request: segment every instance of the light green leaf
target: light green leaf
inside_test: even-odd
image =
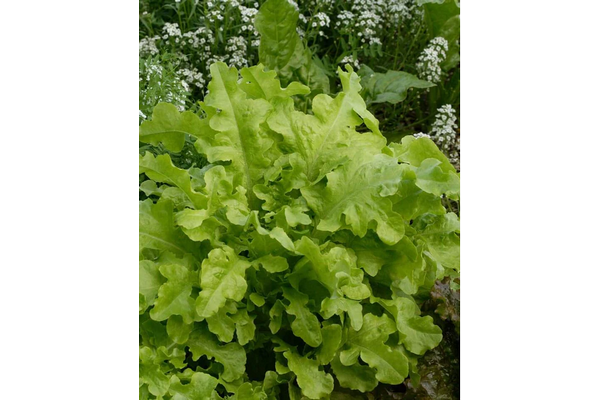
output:
[[[178,152],[182,150],[185,140],[185,135],[198,136],[202,129],[202,124],[200,119],[197,115],[190,111],[180,112],[175,105],[167,103],[160,103],[153,109],[152,120],[143,122],[139,129],[139,140],[144,143],[155,145],[162,143],[169,151]]]
[[[197,241],[209,240],[213,246],[221,245],[221,236],[224,230],[231,225],[243,226],[247,223],[249,214],[246,196],[243,189],[235,191],[232,184],[231,177],[227,175],[223,166],[214,166],[207,171],[204,176],[205,182],[205,189],[208,194],[206,198],[206,208],[197,210],[187,209],[176,213],[176,221],[190,239]]]
[[[173,220],[173,203],[169,200],[160,200],[155,204],[149,199],[139,203],[139,241],[140,251],[145,248],[163,251],[169,251],[180,256],[190,252],[200,258],[202,257],[200,250],[195,243],[187,238],[185,234],[175,227]]]
[[[284,304],[279,300],[277,300],[269,312],[269,317],[270,315],[271,320],[269,324],[269,328],[272,334],[277,333],[281,327],[283,314],[286,308]]]
[[[376,377],[381,383],[396,384],[401,384],[408,375],[408,360],[404,354],[397,348],[390,347],[385,344],[390,334],[396,332],[396,328],[394,323],[390,318],[385,315],[378,317],[370,313],[365,315],[363,327],[357,332],[352,330],[348,330],[347,338],[345,348],[340,354],[341,363],[347,366],[357,364],[359,355],[363,361],[376,371]]]
[[[139,292],[144,298],[146,306],[150,306],[153,305],[159,289],[161,285],[165,282],[165,279],[158,270],[158,264],[148,260],[143,260],[139,262]]]
[[[147,384],[149,392],[155,396],[164,396],[167,392],[169,388],[169,379],[161,370],[159,365],[155,363],[155,354],[149,347],[142,347],[140,350],[140,356],[139,377],[141,382]]]
[[[400,215],[393,211],[393,202],[389,197],[396,193],[400,185],[404,172],[404,166],[398,164],[394,158],[383,154],[373,155],[364,155],[327,174],[327,185],[321,183],[310,188],[302,189],[302,193],[311,208],[320,219],[316,229],[323,231],[334,232],[340,229],[349,229],[356,235],[363,238],[369,229],[373,229],[385,243],[392,245],[400,240],[404,234],[404,222]]]
[[[224,367],[224,372],[220,374],[220,378],[226,381],[231,382],[241,377],[245,373],[246,353],[239,343],[230,343],[221,346],[214,335],[209,332],[206,327],[201,326],[200,328],[191,333],[188,344],[194,360],[198,360],[201,356],[206,355],[209,359],[213,359]]]
[[[261,265],[267,272],[272,273],[276,273],[286,271],[289,267],[288,263],[286,258],[278,256],[268,255],[261,257],[254,262],[258,265]]]
[[[303,255],[307,258],[297,263],[292,274],[288,276],[289,281],[298,290],[300,281],[305,280],[315,280],[319,282],[326,288],[327,288],[332,296],[337,297],[342,294],[352,299],[357,300],[368,298],[371,293],[368,287],[363,282],[364,275],[362,270],[356,266],[356,256],[351,252],[341,246],[332,247],[325,254],[321,253],[320,247],[307,237],[303,236],[296,244],[296,249],[298,253]]]
[[[262,307],[265,303],[265,298],[257,293],[251,293],[249,296],[250,300],[258,307]]]
[[[301,188],[301,182],[318,182],[330,171],[344,162],[358,152],[367,155],[379,154],[385,145],[385,139],[380,133],[377,119],[366,109],[366,105],[359,93],[361,89],[359,76],[351,70],[345,72],[340,69],[339,74],[344,90],[334,98],[324,94],[317,95],[313,100],[313,116],[294,110],[292,99],[279,98],[272,101],[275,109],[269,116],[267,122],[271,129],[283,136],[282,148],[288,153],[293,153],[289,161],[292,168],[284,177],[295,176],[296,188]],[[364,122],[372,132],[359,133],[354,129]]]
[[[326,365],[330,363],[334,357],[341,344],[342,336],[342,326],[337,324],[334,324],[323,327],[322,332],[323,341],[321,345],[318,349],[316,353],[317,359],[321,365]]]
[[[383,284],[392,285],[399,288],[405,293],[409,295],[416,294],[419,288],[423,285],[425,278],[425,272],[426,264],[422,256],[422,249],[417,248],[410,239],[405,237],[392,248],[385,249],[373,249],[373,253],[377,254],[383,261],[383,265],[374,280]]]
[[[221,162],[231,162],[224,167],[228,175],[233,176],[233,187],[243,186],[252,208],[257,209],[258,204],[252,190],[254,184],[260,180],[265,169],[271,165],[272,161],[269,157],[269,150],[274,143],[260,127],[272,107],[265,99],[252,99],[242,90],[238,81],[238,71],[234,68],[229,68],[222,62],[213,63],[210,68],[212,79],[208,85],[209,93],[206,97],[203,108],[207,115],[208,126],[203,135],[199,137],[195,144],[199,151],[205,153],[210,163]]]
[[[318,347],[323,341],[320,324],[317,318],[306,306],[310,297],[291,288],[283,286],[283,295],[290,304],[285,307],[287,314],[295,316],[295,318],[291,325],[293,333],[304,340],[309,345],[313,347]]]
[[[169,336],[175,343],[181,344],[185,344],[188,340],[189,336],[193,329],[193,323],[189,324],[186,324],[183,319],[180,315],[171,315],[168,319],[166,328]]]
[[[440,167],[443,172],[457,172],[447,158],[430,139],[424,137],[420,138],[416,138],[413,136],[406,136],[402,138],[401,144],[397,143],[392,143],[389,146],[395,158],[396,158],[401,162],[407,163],[415,167],[419,167],[424,160],[432,158],[440,161]]]
[[[255,336],[256,327],[254,323],[255,316],[249,316],[247,309],[242,309],[232,316],[232,318],[236,325],[236,333],[238,342],[243,346],[253,340]]]
[[[429,222],[418,234],[416,237],[424,240],[431,255],[445,267],[460,271],[460,223],[457,215],[453,213],[449,213],[441,216],[432,216],[428,218]]]
[[[210,331],[217,336],[220,341],[227,343],[232,341],[235,330],[235,323],[229,314],[234,314],[237,310],[235,303],[231,301],[227,301],[225,305],[213,316],[206,318],[207,323]]]
[[[171,264],[166,262],[159,267],[159,272],[168,280],[160,288],[158,292],[158,296],[150,313],[151,318],[157,321],[162,321],[167,319],[173,315],[180,315],[186,324],[191,324],[195,318],[194,303],[194,299],[190,296],[192,291],[192,286],[198,282],[198,274],[190,271],[189,266],[182,262],[178,263],[174,257]]]
[[[220,308],[224,306],[227,300],[241,301],[244,296],[247,289],[247,283],[245,279],[245,271],[251,264],[245,259],[239,256],[230,248],[226,246],[221,249],[214,249],[209,253],[208,258],[203,261],[201,271],[201,286],[202,290],[199,295],[196,302],[196,311],[200,317],[205,318],[215,315]]]
[[[428,316],[421,317],[418,305],[411,298],[398,297],[392,300],[379,299],[379,303],[389,312],[391,313],[396,321],[397,328],[400,334],[400,340],[409,351],[415,354],[421,355],[437,346],[442,341],[442,330],[433,323],[432,317]]]
[[[330,318],[334,315],[342,315],[345,311],[350,319],[352,328],[357,331],[361,329],[363,322],[362,306],[359,301],[342,298],[325,298],[321,305],[321,314],[326,319]]]
[[[202,209],[207,207],[207,196],[201,193],[194,191],[191,186],[191,177],[188,172],[173,165],[170,156],[166,154],[155,157],[149,151],[143,157],[139,155],[139,172],[144,173],[150,178],[157,182],[165,183],[178,188],[185,194],[191,205],[197,209]]]
[[[296,375],[298,384],[302,390],[302,394],[306,396],[310,399],[320,399],[327,396],[333,391],[334,381],[332,376],[319,369],[319,362],[299,355],[292,351],[287,351],[282,354],[288,361],[288,366],[292,372]]]
[[[172,376],[170,382],[169,393],[173,396],[171,400],[189,400],[210,399],[214,398],[215,390],[218,383],[218,380],[210,375],[200,372],[194,372],[191,376],[191,381],[187,384],[183,385],[177,376]]]
[[[284,89],[282,89],[279,79],[277,79],[277,74],[275,70],[266,71],[264,65],[260,64],[259,65],[241,69],[240,72],[242,79],[240,86],[243,91],[247,93],[248,97],[254,99],[263,99],[270,100],[275,97],[291,97],[297,95],[310,94],[310,89],[298,82],[293,82]]]
[[[458,174],[452,171],[444,172],[441,167],[442,162],[434,158],[430,158],[424,160],[416,170],[416,185],[426,192],[439,196],[446,193],[450,198],[455,198],[459,195],[460,189],[460,180]]]
[[[372,391],[378,384],[378,380],[375,376],[375,371],[371,368],[365,365],[355,364],[350,366],[346,366],[340,362],[339,356],[336,356],[331,362],[332,371],[342,387],[360,391],[364,393]]]

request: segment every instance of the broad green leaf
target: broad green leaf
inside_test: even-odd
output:
[[[404,234],[404,222],[400,215],[393,211],[393,203],[389,197],[396,194],[402,179],[404,168],[393,158],[382,153],[374,156],[366,155],[327,174],[327,183],[303,189],[302,193],[311,208],[320,219],[316,229],[323,231],[334,232],[340,229],[349,229],[356,235],[363,238],[369,229],[373,229],[385,243],[392,245],[400,240]]]
[[[233,319],[229,314],[233,314],[237,311],[235,303],[231,301],[227,301],[225,305],[213,316],[206,318],[207,323],[210,331],[218,337],[219,341],[227,343],[233,340],[235,329],[235,323]]]
[[[424,160],[416,170],[416,185],[426,192],[439,196],[446,194],[451,198],[455,198],[458,196],[460,189],[460,182],[458,174],[451,171],[444,172],[441,166],[442,162],[434,158],[430,158]]]
[[[402,138],[401,143],[392,143],[389,147],[392,151],[395,158],[396,158],[401,162],[407,163],[414,167],[418,167],[427,159],[433,158],[440,161],[440,167],[443,172],[455,172],[455,169],[446,157],[430,139],[424,137],[420,138],[416,138],[413,136],[406,136]]]
[[[334,383],[333,377],[320,369],[318,361],[303,357],[292,351],[288,351],[283,353],[288,362],[288,366],[296,376],[298,384],[302,390],[302,394],[311,399],[320,399],[327,396],[333,391]]]
[[[139,293],[143,296],[147,306],[152,306],[158,293],[160,286],[165,282],[165,278],[160,273],[158,269],[158,264],[152,261],[146,260],[139,261]]]
[[[225,345],[220,345],[215,336],[208,331],[203,325],[200,328],[191,333],[188,344],[194,360],[197,360],[204,355],[222,365],[224,369],[220,378],[226,381],[231,382],[241,377],[245,373],[246,353],[239,343],[229,343]]]
[[[322,332],[323,341],[321,345],[318,349],[316,355],[317,359],[321,365],[326,365],[330,363],[334,357],[341,344],[342,338],[342,326],[337,324],[334,324],[323,327]]]
[[[428,4],[424,4],[425,14],[425,19],[430,35],[430,39],[440,35],[444,26],[449,19],[460,14],[460,8],[455,0],[417,0],[423,3],[430,3]]]
[[[159,272],[168,280],[160,288],[158,292],[158,296],[154,303],[154,307],[150,312],[151,318],[157,321],[162,321],[167,319],[173,315],[180,315],[186,324],[191,324],[195,317],[194,304],[194,300],[191,295],[193,285],[197,283],[198,279],[197,272],[190,271],[189,266],[184,263],[177,263],[174,258],[172,263],[165,263],[159,267]]]
[[[289,305],[285,306],[287,314],[295,316],[295,318],[291,325],[293,333],[304,340],[309,345],[313,347],[318,347],[322,342],[321,326],[317,318],[306,306],[310,297],[289,287],[283,287],[283,296],[289,301]]]
[[[277,79],[277,74],[274,70],[266,71],[264,65],[260,64],[259,65],[241,69],[239,74],[243,77],[240,85],[241,89],[247,94],[249,98],[270,100],[275,97],[291,97],[297,95],[310,94],[310,89],[298,82],[291,82],[284,90],[281,86],[279,79]]]
[[[338,355],[331,362],[332,371],[342,387],[361,391],[362,393],[371,391],[378,385],[378,381],[375,375],[375,370],[365,365],[355,364],[350,366],[346,366],[340,362]]]
[[[170,156],[166,154],[155,157],[149,151],[143,157],[139,155],[139,172],[144,173],[156,182],[166,183],[172,186],[179,188],[186,196],[189,200],[190,204],[197,209],[201,209],[206,208],[207,202],[207,196],[201,193],[194,191],[191,186],[191,178],[188,172],[173,165]]]
[[[197,136],[201,134],[202,129],[199,117],[191,111],[180,112],[175,105],[167,103],[159,103],[153,110],[152,120],[143,122],[139,129],[139,140],[144,143],[155,145],[162,143],[169,151],[178,152],[182,150],[185,140],[185,135]]]
[[[220,308],[224,306],[227,300],[241,301],[244,296],[247,289],[247,283],[245,279],[245,271],[251,264],[245,258],[238,256],[229,246],[222,249],[214,249],[209,253],[208,258],[203,261],[201,271],[201,286],[202,290],[199,295],[196,302],[196,311],[200,317],[205,318],[215,315]]]
[[[418,305],[412,299],[400,297],[391,300],[379,299],[379,303],[389,312],[390,312],[396,321],[397,328],[400,334],[400,340],[409,351],[415,354],[422,355],[427,351],[432,349],[438,345],[442,339],[442,330],[433,323],[432,317],[428,316],[421,317]]]
[[[254,262],[258,265],[262,266],[267,272],[272,273],[276,273],[286,271],[289,267],[288,263],[286,258],[278,256],[274,256],[269,254],[259,258]]]
[[[332,247],[326,253],[322,253],[319,246],[305,236],[296,243],[296,249],[298,253],[304,255],[307,259],[296,264],[293,274],[288,276],[289,281],[294,287],[299,288],[299,282],[303,280],[314,280],[319,282],[329,291],[332,296],[337,297],[342,294],[354,300],[360,300],[369,297],[371,293],[369,289],[363,282],[364,272],[356,267],[356,256],[341,246]]]
[[[438,35],[445,38],[448,41],[449,47],[446,53],[446,59],[442,62],[441,66],[443,70],[447,71],[457,66],[460,61],[460,48],[457,41],[460,39],[460,15],[455,15],[447,20],[441,28]]]
[[[159,365],[155,363],[155,355],[150,348],[146,347],[140,348],[140,358],[139,375],[140,381],[148,385],[149,392],[155,396],[164,396],[167,392],[169,388],[169,379],[161,370]]]
[[[181,344],[185,344],[188,340],[189,336],[193,329],[193,323],[188,324],[184,322],[183,318],[179,315],[173,315],[168,318],[166,329],[169,336],[175,343]]]
[[[362,80],[362,84],[365,89],[367,104],[372,103],[381,103],[386,102],[392,104],[396,104],[406,99],[408,91],[411,87],[421,89],[432,87],[436,85],[426,80],[422,80],[407,72],[388,70],[385,74],[374,72],[364,65],[361,69]]]
[[[334,98],[324,94],[317,95],[313,100],[313,116],[295,110],[291,99],[280,98],[273,101],[275,111],[269,115],[267,122],[271,129],[283,136],[282,149],[288,153],[295,153],[290,156],[289,163],[292,169],[282,176],[298,175],[296,187],[302,182],[317,182],[333,169],[343,163],[359,151],[363,154],[373,155],[381,152],[385,145],[385,139],[380,133],[377,119],[366,109],[366,105],[359,93],[361,89],[359,76],[349,68],[348,72],[338,71],[344,90]],[[354,129],[363,123],[372,131],[360,134]]]
[[[251,293],[249,296],[250,299],[256,306],[261,307],[265,304],[265,298],[262,296],[256,293]]]
[[[282,74],[282,76],[289,78],[289,70],[300,68],[303,60],[300,56],[302,53],[302,44],[299,36],[296,30],[296,26],[299,14],[296,8],[286,0],[267,0],[260,8],[258,13],[255,18],[255,26],[261,36],[259,50],[259,56],[260,62],[270,69]]]
[[[283,314],[286,309],[285,305],[279,300],[277,300],[274,305],[270,308],[269,315],[270,319],[269,328],[272,334],[277,333],[281,327]]]
[[[254,323],[254,316],[249,316],[247,309],[238,310],[238,312],[232,316],[232,318],[236,325],[236,333],[238,342],[243,346],[245,345],[255,338],[256,327]]]
[[[352,328],[357,331],[361,329],[363,322],[362,306],[359,301],[342,298],[325,298],[321,305],[321,313],[324,318],[328,319],[335,315],[342,315],[346,312],[350,320]]]
[[[424,240],[431,255],[446,267],[459,271],[460,267],[460,224],[457,215],[453,213],[449,213],[441,216],[432,216],[428,218],[429,223],[415,236]]]
[[[245,194],[243,190],[234,190],[231,177],[227,175],[223,166],[214,166],[207,171],[204,176],[206,196],[206,208],[196,210],[186,209],[176,214],[176,221],[190,239],[197,241],[209,240],[214,245],[221,245],[221,233],[232,224],[240,226],[247,224],[249,211]]]
[[[446,213],[446,209],[442,204],[440,196],[429,193],[421,189],[417,184],[417,177],[414,171],[406,171],[398,191],[400,199],[394,205],[393,209],[400,214],[406,220],[412,220],[421,215],[429,213],[441,215]]]
[[[177,376],[172,376],[170,382],[169,393],[173,396],[171,400],[185,400],[208,399],[212,399],[216,393],[215,390],[219,381],[210,375],[200,372],[194,372],[191,376],[191,381],[187,384],[182,384],[180,380]]]
[[[198,150],[206,155],[209,162],[231,162],[224,167],[228,174],[233,177],[233,187],[243,186],[249,199],[249,203],[253,208],[257,208],[257,201],[251,188],[259,181],[264,171],[273,162],[268,157],[268,150],[272,147],[273,142],[260,127],[271,109],[271,105],[265,99],[250,99],[242,89],[238,80],[238,71],[234,68],[230,68],[221,61],[210,66],[212,80],[208,85],[209,93],[206,97],[203,108],[207,115],[208,126],[205,132],[195,143]]]
[[[385,344],[390,334],[396,332],[396,328],[394,323],[390,318],[385,315],[378,317],[369,313],[364,316],[364,323],[362,328],[357,332],[352,330],[348,330],[347,338],[345,348],[340,354],[341,363],[347,366],[351,366],[357,363],[359,357],[372,368],[376,370],[376,377],[381,383],[396,384],[401,384],[408,375],[408,360],[399,348],[393,348]]]
[[[316,55],[311,52],[311,49],[308,48],[304,49],[302,66],[297,70],[296,75],[300,81],[310,88],[313,95],[321,93],[330,93],[330,84],[328,75],[328,72]]]
[[[200,249],[196,244],[187,238],[185,234],[175,227],[173,220],[173,203],[169,200],[160,200],[155,204],[149,199],[139,203],[139,241],[140,251],[145,248],[163,251],[169,251],[179,256],[190,253],[202,258]]]
[[[390,284],[401,289],[405,293],[409,295],[417,294],[418,288],[424,284],[426,269],[426,264],[422,256],[422,248],[417,248],[411,240],[405,237],[392,248],[384,249],[379,249],[373,248],[373,252],[384,262],[378,274],[375,276],[374,281],[389,285]]]

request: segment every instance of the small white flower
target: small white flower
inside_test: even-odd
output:
[[[446,53],[448,50],[448,43],[446,39],[442,37],[436,37],[430,41],[429,45],[425,48],[419,57],[416,65],[420,78],[425,79],[433,83],[439,83],[441,80],[442,71],[440,65],[446,59]]]

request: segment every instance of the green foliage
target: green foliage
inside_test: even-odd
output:
[[[418,359],[442,341],[441,330],[430,316],[420,314],[424,296],[433,288],[436,280],[459,272],[459,220],[442,205],[442,198],[459,199],[458,173],[428,138],[409,137],[388,147],[376,119],[361,96],[360,77],[350,68],[337,70],[343,90],[334,97],[322,93],[314,96],[312,114],[294,108],[294,96],[308,94],[310,89],[295,81],[283,89],[274,72],[261,65],[239,71],[217,62],[211,66],[212,81],[200,114],[181,112],[166,103],[157,106],[151,120],[140,124],[139,139],[144,143],[139,160],[144,179],[139,189],[148,197],[140,203],[140,399],[302,399],[352,398],[384,384],[397,385],[417,374]],[[190,142],[210,163],[202,168],[177,166],[171,159]],[[162,146],[169,152],[152,151]]]
[[[364,94],[367,104],[386,102],[392,104],[396,104],[405,100],[409,89],[414,88],[423,89],[436,86],[433,83],[420,79],[413,75],[406,72],[388,70],[385,74],[381,73],[376,73],[367,66],[363,66],[360,71],[360,75],[363,77],[362,84],[364,87]]]

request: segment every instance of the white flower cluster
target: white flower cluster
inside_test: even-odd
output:
[[[337,16],[337,20],[335,24],[336,29],[337,28],[346,28],[352,23],[354,19],[354,15],[351,11],[343,10]]]
[[[259,34],[254,25],[254,21],[255,17],[258,12],[258,8],[250,8],[243,6],[239,6],[240,11],[242,23],[241,30],[245,32],[247,31],[252,33],[254,36],[258,36]],[[254,3],[257,5],[258,7],[258,3]]]
[[[448,50],[448,43],[446,39],[442,37],[436,37],[430,41],[429,45],[425,48],[419,57],[416,65],[420,78],[425,79],[433,83],[440,83],[442,72],[440,65],[446,58],[446,53]]]
[[[205,86],[206,82],[204,78],[202,73],[195,68],[190,69],[185,68],[178,71],[178,75],[182,76],[182,79],[185,84],[184,86],[189,90],[188,83],[196,86],[201,89]]]
[[[328,15],[327,14],[323,12],[319,12],[313,17],[312,24],[312,28],[316,28],[329,27],[330,23],[330,19]],[[319,30],[318,32],[319,36],[324,36],[323,30]]]
[[[354,59],[355,58],[351,55],[347,55],[349,56],[346,56],[341,60],[339,64],[343,66],[346,64],[351,64],[354,68],[355,72],[356,71],[360,68],[360,64],[358,60]]]
[[[439,108],[432,126],[431,136],[438,146],[448,157],[451,163],[455,165],[459,165],[460,159],[460,138],[457,137],[456,130],[458,127],[456,123],[457,119],[453,108],[449,103]]]
[[[415,138],[421,138],[423,137],[431,139],[431,136],[428,134],[421,132],[417,133],[413,135]]]
[[[142,38],[139,43],[139,54],[141,57],[152,56],[159,54],[159,49],[157,48],[156,41],[161,39],[159,36],[153,36],[155,37]]]
[[[389,0],[387,3],[386,13],[388,21],[386,26],[391,27],[401,23],[408,22],[412,20],[421,21],[423,17],[424,13],[423,7],[418,6],[414,0]]]
[[[162,38],[165,40],[169,39],[169,37],[174,37],[176,43],[180,43],[179,42],[182,36],[182,34],[178,24],[176,23],[169,23],[167,21],[163,27],[163,34]]]
[[[189,44],[194,49],[200,49],[204,52],[211,52],[211,45],[213,45],[215,40],[213,34],[211,30],[205,27],[201,27],[194,31],[190,31],[183,34],[183,36],[185,39],[185,43]],[[203,58],[201,54],[200,58]]]
[[[247,53],[247,43],[245,38],[241,36],[233,37],[228,39],[226,48],[225,49],[229,54],[224,57],[229,60],[228,61],[229,66],[234,66],[240,68],[248,65],[247,59],[245,58]]]
[[[401,23],[415,19],[421,20],[423,15],[423,11],[422,7],[418,7],[414,0],[348,0],[350,10],[342,10],[335,17],[335,22],[334,26],[339,29],[344,34],[354,34],[360,38],[360,42],[365,45],[382,45],[381,36],[388,33],[384,30],[395,29]]]
[[[319,26],[320,27],[329,27],[330,22],[330,18],[327,14],[323,12],[319,12],[313,17],[318,21],[313,22],[313,27]]]

